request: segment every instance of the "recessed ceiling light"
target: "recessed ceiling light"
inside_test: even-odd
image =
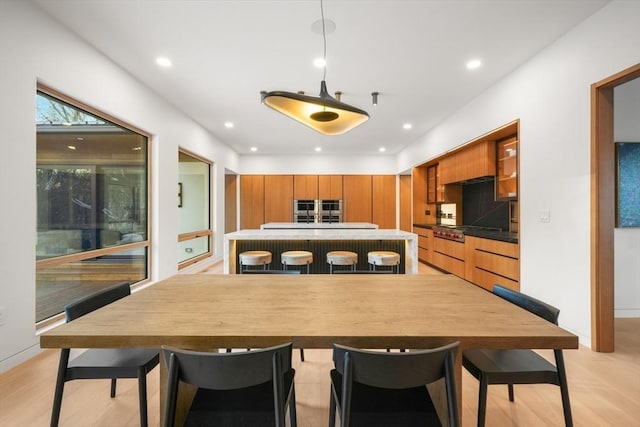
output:
[[[156,62],[159,66],[167,68],[167,67],[171,67],[172,63],[171,60],[166,57],[157,57],[156,60]]]
[[[229,129],[234,127],[234,124],[231,122],[225,122],[224,125],[226,128],[230,128]]]
[[[250,151],[255,152],[259,149],[256,147],[252,147],[251,146]]]
[[[412,128],[412,124],[410,123],[406,123],[404,124],[403,125],[403,129],[408,130]]]
[[[323,58],[316,58],[313,63],[315,67],[320,68],[325,67],[326,65],[326,60]]]
[[[384,147],[380,147],[379,150],[379,152],[385,152],[386,150],[386,148]]]
[[[80,141],[84,141],[84,138],[82,137],[76,137],[76,140]]]
[[[320,147],[316,147],[314,150],[317,152],[321,152],[322,150],[322,148]]]
[[[466,67],[467,69],[471,70],[479,68],[482,64],[482,61],[478,59],[474,59],[467,62]]]
[[[72,150],[76,150],[76,146],[70,145],[68,145],[68,149]]]

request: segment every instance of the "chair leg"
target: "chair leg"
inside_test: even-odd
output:
[[[509,400],[512,402],[514,402],[514,388],[513,384],[508,384],[508,390]]]
[[[335,427],[336,407],[336,403],[334,399],[333,388],[333,384],[330,388],[330,398],[329,427]]]
[[[485,427],[486,408],[487,394],[488,383],[486,377],[481,373],[479,380],[480,380],[479,385],[478,415],[477,424],[478,427]]]
[[[293,427],[297,427],[297,417],[296,404],[295,389],[295,385],[292,386],[291,394],[289,402],[289,408],[290,426]]]
[[[141,427],[147,427],[148,423],[147,402],[146,369],[140,368],[138,371],[139,398],[140,422]]]
[[[554,350],[555,357],[556,361],[556,367],[558,375],[559,383],[560,388],[564,414],[565,422],[565,427],[573,427],[572,415],[571,411],[569,395],[568,390],[568,385],[565,368],[564,360],[562,350]]]
[[[300,348],[300,353],[301,361],[303,362],[305,361],[304,356],[304,349],[302,348]]]
[[[110,397],[113,398],[115,397],[116,393],[116,382],[117,382],[116,378],[112,378],[111,381],[111,386]]]
[[[50,424],[51,427],[57,427],[59,422],[62,400],[65,383],[67,367],[70,353],[70,349],[61,349],[59,365],[54,396],[54,399]]]

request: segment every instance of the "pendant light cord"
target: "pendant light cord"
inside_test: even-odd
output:
[[[326,81],[326,70],[327,66],[326,55],[326,44],[325,23],[323,5],[323,0],[320,0],[321,15],[322,23],[323,46],[323,57],[324,61],[323,74],[323,81]]]

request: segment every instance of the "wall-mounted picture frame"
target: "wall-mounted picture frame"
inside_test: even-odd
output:
[[[616,227],[640,227],[640,142],[615,142],[616,162]]]
[[[181,208],[183,203],[183,186],[181,182],[179,182],[178,185],[178,207]]]

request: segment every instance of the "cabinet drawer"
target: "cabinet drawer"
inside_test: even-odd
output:
[[[517,259],[519,258],[519,251],[518,244],[482,238],[477,238],[475,244],[476,250],[497,254]]]
[[[475,257],[475,262],[476,270],[479,269],[484,270],[515,281],[519,281],[519,260],[512,258],[476,250]]]
[[[450,257],[444,254],[438,252],[434,252],[431,254],[432,260],[432,264],[442,269],[459,277],[464,278],[465,270],[465,264],[462,260]]]
[[[431,262],[428,249],[421,247],[419,247],[418,250],[418,259],[424,262]]]
[[[413,227],[413,231],[414,233],[420,235],[418,236],[428,237],[432,236],[432,230],[420,227]]]
[[[454,241],[435,237],[434,239],[434,251],[444,254],[462,261],[464,261],[465,257],[465,247],[464,243]]]
[[[418,247],[423,248],[428,248],[429,246],[429,242],[428,244],[429,239],[420,235],[418,237]]]
[[[474,275],[474,283],[492,292],[494,284],[498,284],[509,288],[515,290],[520,290],[519,282],[515,281],[509,279],[478,268],[476,268]]]

